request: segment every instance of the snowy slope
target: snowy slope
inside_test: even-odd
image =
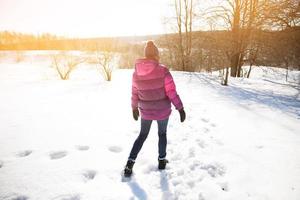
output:
[[[130,106],[131,70],[117,70],[113,75],[113,81],[109,83],[103,81],[99,73],[90,66],[84,65],[72,73],[69,81],[58,80],[57,75],[47,62],[31,62],[11,63],[0,63],[0,200],[24,199],[49,200],[140,199],[161,199],[238,200],[244,199],[263,200],[298,200],[300,196],[300,106],[299,91],[298,87],[257,78],[230,80],[230,87],[221,86],[215,76],[203,73],[194,74],[178,72],[172,72],[187,113],[187,120],[183,123],[179,123],[179,115],[175,109],[169,121],[168,136],[168,158],[170,162],[166,171],[157,171],[157,124],[153,123],[151,131],[134,167],[134,176],[130,182],[123,182],[120,175],[132,145],[139,132],[139,123],[132,119]]]

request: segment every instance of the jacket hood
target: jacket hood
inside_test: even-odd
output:
[[[144,76],[150,74],[159,64],[159,62],[155,60],[145,59],[137,59],[135,63],[135,70],[137,74],[137,75],[142,76]]]

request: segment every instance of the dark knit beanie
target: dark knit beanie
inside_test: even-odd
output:
[[[145,47],[144,52],[146,58],[152,58],[152,59],[157,57],[158,55],[159,57],[159,52],[157,47],[156,46],[153,42],[154,41],[148,41]]]

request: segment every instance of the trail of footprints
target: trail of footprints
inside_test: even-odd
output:
[[[209,121],[211,120],[207,118],[201,118],[201,120],[202,122],[207,124],[211,127],[213,127],[213,128],[217,126],[215,123]],[[207,129],[206,127],[207,131],[209,131],[208,127]]]
[[[214,178],[219,176],[223,176],[225,173],[225,169],[220,163],[204,164],[196,161],[190,165],[188,170],[191,174],[194,170],[199,169],[205,170],[210,176]],[[85,170],[81,173],[84,182],[92,181],[97,176],[97,171],[92,169],[87,169],[89,170]],[[50,160],[57,160],[62,159],[68,155],[68,151],[60,150],[62,151],[53,151],[48,154]],[[81,198],[79,194],[67,194],[65,195],[60,195],[52,199],[54,200],[80,200]],[[33,150],[29,150],[19,151],[15,156],[19,158],[29,157],[33,152]],[[14,195],[4,199],[15,200],[29,200],[28,196],[20,195]],[[119,153],[123,151],[122,147],[118,146],[108,146],[107,149],[112,153]],[[79,151],[87,151],[91,148],[86,145],[78,145],[74,148]],[[216,124],[210,122],[210,120],[205,118],[201,118],[201,121],[206,124],[213,128],[216,127]],[[204,140],[198,138],[196,141],[197,145],[201,148],[205,148],[207,144],[206,144]],[[228,191],[228,185],[225,181],[224,183],[217,183],[223,191]],[[195,148],[189,148],[189,158],[195,157]],[[207,134],[211,129],[204,127],[202,131]],[[177,171],[176,174],[179,176],[189,172]],[[0,160],[0,169],[4,167],[4,162]],[[173,179],[172,183],[175,187],[177,184],[176,179]],[[200,192],[199,199],[204,200],[204,198]],[[188,183],[192,187],[194,184],[193,180],[192,182]],[[182,155],[178,155],[178,159],[182,159]],[[174,150],[170,149],[171,153]],[[178,160],[173,157],[173,160]]]
[[[68,155],[68,152],[63,150],[61,151],[53,151],[48,154],[48,155],[51,160],[55,160],[60,159]],[[19,158],[26,157],[32,154],[33,152],[33,150],[25,150],[16,153],[15,156]],[[122,147],[118,146],[110,146],[107,148],[110,152],[115,153],[119,153],[123,151]],[[90,149],[90,147],[86,145],[78,145],[74,147],[79,151],[86,151]],[[0,168],[4,167],[3,166],[3,161],[0,160]]]
[[[48,154],[49,158],[49,159],[54,160],[60,159],[65,157],[68,155],[68,151],[61,150],[63,151],[53,151]],[[29,150],[20,151],[15,154],[16,157],[21,158],[26,157],[32,154],[33,152],[33,150]],[[118,146],[110,146],[107,148],[110,152],[115,153],[119,153],[123,151],[122,147]],[[87,151],[91,148],[89,146],[85,145],[78,145],[74,147],[79,151]],[[4,163],[1,159],[0,161],[0,167],[1,169],[4,165]]]
[[[199,149],[203,149],[213,144],[222,145],[222,142],[214,138],[214,134],[209,133],[213,133],[213,129],[217,127],[217,124],[212,121],[208,118],[200,118],[200,122],[202,122],[202,125],[196,129],[196,128],[190,125],[190,132],[187,129],[187,133],[196,132],[195,133],[201,132],[203,137],[195,137],[195,144],[188,144],[191,146],[187,149],[186,147],[186,152],[179,152],[173,150],[173,147],[170,147],[169,151],[172,155],[175,151],[176,153],[171,158],[172,162],[180,162],[184,159],[187,166],[185,169],[174,169],[170,171],[167,176],[169,181],[175,188],[174,190],[179,193],[180,198],[182,184],[190,187],[188,188],[193,188],[196,184],[204,179],[208,174],[208,177],[215,179],[215,183],[219,186],[220,190],[225,192],[229,191],[229,187],[227,182],[222,179],[226,173],[226,169],[224,165],[218,162],[203,162],[197,159],[197,152]],[[205,200],[205,199],[202,193],[198,193],[198,200]],[[176,142],[183,142],[187,140],[186,137],[188,136],[185,136]],[[184,176],[193,177],[186,181],[182,181]],[[176,187],[179,187],[179,191],[176,191]],[[185,196],[183,192],[182,197]]]
[[[216,162],[209,162],[207,163],[196,160],[188,164],[186,168],[175,169],[171,169],[165,176],[168,181],[173,187],[173,191],[175,192],[179,199],[184,199],[184,197],[187,193],[191,193],[189,189],[193,190],[198,183],[209,177],[214,179],[214,183],[218,186],[221,191],[228,192],[229,190],[229,186],[228,182],[223,179],[226,172],[226,168],[220,163]],[[198,199],[205,200],[205,198],[201,192],[198,195]],[[183,177],[189,177],[186,179]],[[182,190],[183,187],[186,190]]]
[[[87,182],[92,180],[95,179],[96,175],[97,175],[97,171],[92,169],[83,170],[81,174],[84,182]],[[68,155],[68,151],[62,150],[60,151],[53,151],[48,154],[49,159],[52,160],[57,160],[62,159]],[[53,200],[80,200],[81,198],[79,194],[68,194],[64,195],[60,195],[56,197],[53,198]],[[24,195],[15,194],[11,194],[11,195],[4,197],[0,197],[0,199],[9,200],[29,200],[30,198]],[[23,158],[28,157],[35,151],[29,149],[28,150],[20,151],[16,153],[15,152],[15,157],[19,158]],[[109,146],[108,145],[107,150],[112,153],[119,153],[123,151],[122,147],[118,146]],[[87,151],[91,148],[90,147],[86,145],[79,145],[75,146],[75,149],[79,151]],[[0,161],[0,169],[4,167],[5,166],[3,161],[1,159]]]
[[[56,160],[61,159],[67,156],[68,155],[68,151],[63,150],[61,151],[53,151],[48,154],[50,160]],[[33,150],[27,149],[29,150],[20,151],[15,154],[15,155],[17,158],[21,158],[30,156],[33,152]],[[109,152],[115,153],[119,153],[123,151],[122,147],[118,146],[110,146],[107,148]],[[87,151],[91,148],[89,146],[85,145],[78,145],[74,147],[79,151]],[[4,163],[1,159],[0,161],[0,167],[1,169],[4,165]]]

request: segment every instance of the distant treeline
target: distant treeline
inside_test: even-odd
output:
[[[98,38],[84,39],[72,38],[60,37],[55,35],[49,34],[44,34],[39,36],[27,34],[12,32],[5,31],[0,33],[0,50],[86,50],[105,49],[109,48],[111,51],[113,47],[113,50],[119,51],[122,47],[122,43],[115,38]],[[120,48],[116,49],[117,45]],[[114,44],[118,43],[118,45]]]
[[[70,50],[93,51],[109,51],[121,53],[120,67],[131,68],[134,66],[134,60],[138,57],[142,57],[144,45],[143,41],[151,39],[155,41],[161,50],[161,61],[176,70],[182,70],[182,66],[180,60],[177,43],[178,39],[178,34],[173,34],[138,37],[108,38],[72,39],[46,34],[38,36],[26,34],[5,31],[0,33],[0,50]],[[251,44],[245,52],[241,65],[259,65],[300,69],[300,27],[294,27],[280,31],[264,31],[258,30],[253,33],[251,38]],[[230,56],[228,52],[232,45],[232,36],[230,31],[193,31],[192,38],[193,47],[190,54],[191,63],[186,67],[185,71],[209,71],[221,69],[230,66]]]

